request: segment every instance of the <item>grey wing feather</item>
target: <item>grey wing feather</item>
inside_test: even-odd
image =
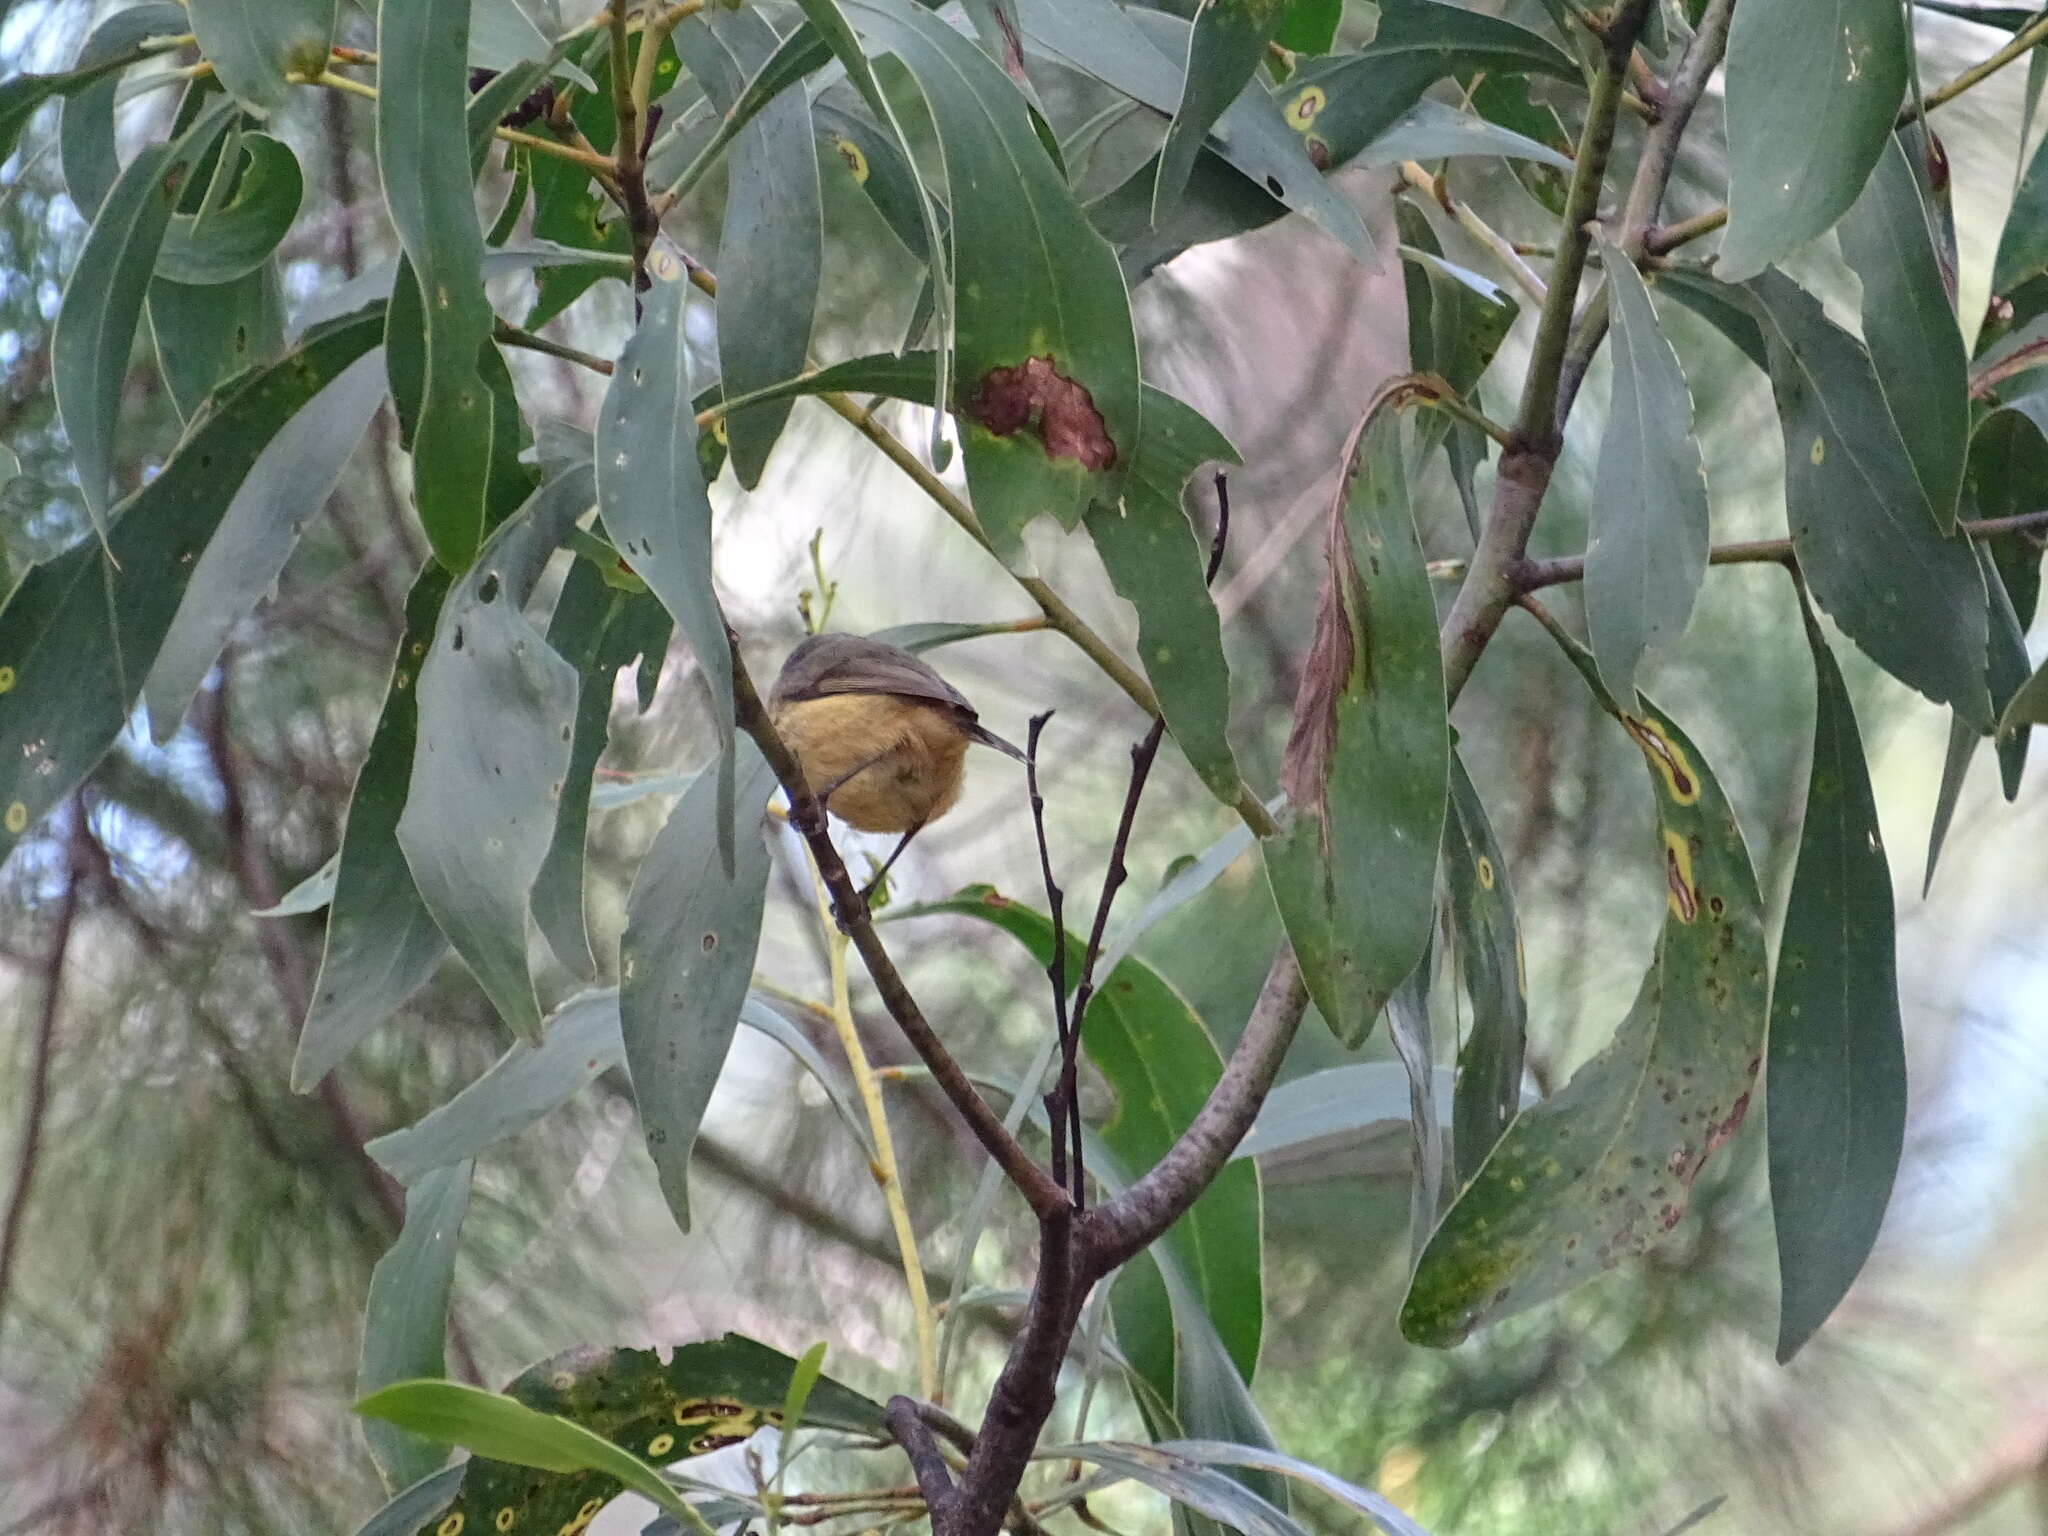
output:
[[[907,651],[880,641],[844,634],[824,634],[805,639],[790,653],[771,693],[772,705],[836,694],[881,693],[924,699],[954,708],[970,720],[978,718],[972,706],[932,668]]]

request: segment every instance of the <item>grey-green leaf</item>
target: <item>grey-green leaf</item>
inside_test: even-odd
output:
[[[1471,1009],[1471,1027],[1459,1050],[1453,1133],[1457,1179],[1470,1179],[1522,1104],[1527,1014],[1522,942],[1505,858],[1461,758],[1454,752],[1451,765],[1450,810],[1445,829],[1444,871],[1458,963]]]
[[[430,562],[415,581],[379,720],[349,797],[318,975],[292,1067],[291,1084],[295,1091],[309,1091],[374,1028],[385,1021],[434,972],[448,944],[419,895],[396,832],[408,795],[418,729],[417,679],[449,587],[446,571]]]
[[[259,116],[281,103],[287,91],[287,73],[318,74],[326,68],[335,19],[336,0],[189,0],[190,26],[224,86]]]
[[[729,398],[800,373],[807,355],[823,264],[823,213],[816,140],[807,94],[795,87],[772,96],[738,134],[733,146],[720,250],[745,254],[742,260],[725,262],[717,299],[720,378]],[[714,10],[685,22],[672,36],[685,65],[718,110],[727,113],[779,45],[775,32],[757,13],[744,10]],[[755,488],[792,407],[786,402],[731,413],[725,422],[732,465],[743,487]]]
[[[423,901],[506,1022],[529,1043],[540,1039],[540,1015],[528,966],[526,933],[532,887],[553,836],[554,812],[568,764],[575,714],[576,674],[521,612],[551,554],[596,498],[591,471],[581,466],[555,476],[493,534],[447,600],[419,678],[419,735],[407,799],[396,833]]]
[[[1770,1188],[1781,1283],[1777,1359],[1788,1361],[1822,1325],[1860,1272],[1879,1232],[1903,1148],[1907,1102],[1906,1064],[1897,985],[1892,885],[1863,747],[1847,688],[1811,609],[1802,608],[1816,675],[1816,718],[1805,814],[1780,944],[1769,1031],[1767,1089]]]
[[[1784,442],[1787,508],[1795,550],[1815,598],[1859,647],[1890,674],[1981,726],[1991,722],[1985,675],[1988,625],[1984,586],[1966,539],[1942,536],[1863,344],[1825,318],[1820,302],[1779,273],[1770,271],[1747,285],[1751,308],[1765,335]]]
[[[1899,0],[1751,0],[1734,11],[1726,58],[1730,220],[1717,268],[1724,281],[1745,281],[1831,227],[1855,202],[1887,142],[1906,90],[1908,39]]]
[[[1946,533],[1954,529],[1970,433],[1968,359],[1937,256],[1930,210],[1901,135],[1888,136],[1877,167],[1837,231],[1844,257],[1861,279],[1861,325],[1883,392],[1939,528]]]
[[[627,922],[621,945],[621,1014],[626,1056],[643,1130],[667,1202],[683,1230],[689,1229],[688,1168],[690,1154],[746,999],[759,938],[769,869],[768,852],[757,821],[775,782],[773,774],[750,740],[739,741],[735,804],[738,822],[733,861],[728,869],[719,856],[723,824],[716,773],[703,774],[680,799],[641,865],[627,904]]]
[[[187,423],[197,416],[208,396],[225,382],[252,367],[273,362],[285,349],[282,287],[274,264],[266,263],[232,282],[208,286],[192,286],[155,277],[148,287],[147,316],[159,370],[176,411]]]
[[[296,157],[285,142],[265,134],[246,134],[238,139],[243,158],[234,192],[224,200],[197,213],[173,215],[158,253],[155,268],[157,276],[177,283],[207,285],[226,283],[257,270],[280,244],[296,218],[303,195],[303,176]],[[235,170],[224,163],[215,172],[216,178],[234,175]]]
[[[80,216],[92,220],[120,171],[116,150],[114,112],[121,80],[117,74],[103,76],[66,97],[60,111],[59,144],[65,185]],[[74,62],[74,72],[88,72],[128,55],[146,38],[176,36],[188,30],[185,9],[169,0],[150,0],[109,14],[87,38]]]
[[[1699,447],[1693,433],[1693,401],[1676,353],[1661,333],[1649,294],[1631,259],[1602,244],[1613,325],[1613,386],[1596,469],[1584,581],[1588,629],[1603,682],[1622,701],[1633,701],[1637,670],[1646,650],[1674,642],[1684,630],[1706,569],[1709,540],[1708,498]]]
[[[399,1380],[442,1375],[447,1318],[457,1246],[470,1192],[472,1165],[465,1160],[437,1169],[406,1192],[404,1222],[397,1239],[372,1270],[365,1311],[356,1391],[364,1395]],[[372,1455],[388,1488],[402,1489],[437,1470],[446,1459],[446,1446],[418,1437],[385,1422],[372,1420],[363,1425]]]
[[[176,615],[144,683],[143,696],[155,741],[168,741],[231,634],[273,587],[309,518],[317,514],[364,435],[385,393],[382,352],[375,348],[353,363],[297,413],[262,451],[230,501],[214,535],[192,571]]]
[[[688,288],[680,260],[659,250],[650,264],[652,287],[645,295],[641,324],[625,345],[600,407],[595,441],[598,504],[605,529],[635,571],[663,603],[689,643],[706,687],[719,742],[730,742],[734,728],[731,654],[712,578],[712,514],[699,460],[684,318]]]

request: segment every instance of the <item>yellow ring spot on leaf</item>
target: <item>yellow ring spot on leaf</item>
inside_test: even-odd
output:
[[[436,1536],[459,1536],[465,1524],[465,1515],[458,1511],[449,1515],[440,1522],[436,1529]]]
[[[16,801],[9,805],[4,814],[4,827],[9,834],[17,834],[25,830],[28,823],[28,811],[24,802]]]
[[[514,1507],[509,1505],[499,1509],[494,1518],[494,1525],[497,1531],[501,1533],[510,1532],[517,1519],[517,1514]]]
[[[567,1391],[575,1386],[575,1377],[570,1371],[562,1370],[553,1373],[550,1378],[550,1386],[559,1391]]]
[[[577,1517],[579,1524],[585,1524],[594,1519],[603,1507],[605,1501],[598,1497],[593,1497],[585,1502],[579,1509]]]
[[[1817,467],[1823,463],[1826,451],[1824,438],[1817,435],[1812,444],[1809,455],[1811,464]]]
[[[646,1454],[650,1457],[662,1457],[674,1449],[675,1436],[665,1432],[658,1435],[648,1444]]]
[[[711,428],[713,437],[720,445],[728,445],[728,433],[725,419],[721,416],[713,420]]]
[[[1493,865],[1488,857],[1481,855],[1476,860],[1476,875],[1482,887],[1488,890],[1494,889],[1496,879]]]
[[[1666,856],[1667,905],[1672,914],[1684,923],[1692,923],[1699,909],[1699,895],[1693,876],[1689,846],[1682,835],[1667,829],[1663,833]]]
[[[1623,716],[1624,725],[1661,779],[1672,800],[1681,805],[1691,805],[1697,802],[1700,792],[1700,779],[1684,752],[1673,742],[1658,722],[1650,719]]]
[[[870,173],[869,162],[857,144],[844,137],[834,137],[834,148],[857,184],[865,185]]]
[[[1286,113],[1289,123],[1296,131],[1306,133],[1328,101],[1326,92],[1318,86],[1311,85],[1299,92],[1288,105]]]
[[[0,694],[11,690],[16,680],[16,674],[14,668],[10,666],[0,666]]]

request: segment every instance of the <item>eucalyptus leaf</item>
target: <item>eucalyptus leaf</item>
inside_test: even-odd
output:
[[[1451,765],[1449,814],[1446,821],[1443,864],[1456,957],[1472,1012],[1470,1029],[1459,1050],[1453,1134],[1457,1179],[1462,1183],[1476,1172],[1519,1108],[1527,1105],[1524,1078],[1528,1013],[1521,934],[1504,854],[1461,758],[1454,752]]]
[[[121,81],[117,72],[96,73],[112,62],[115,71],[134,59],[136,46],[150,38],[174,37],[189,30],[184,8],[167,0],[151,0],[109,13],[88,36],[74,61],[73,74],[96,76],[64,97],[60,110],[59,145],[65,186],[80,216],[91,221],[120,172],[115,139],[115,109]],[[9,80],[0,90],[5,91],[17,82]]]
[[[364,1396],[397,1381],[442,1374],[446,1328],[458,1239],[468,1205],[472,1167],[466,1160],[435,1170],[406,1193],[404,1222],[396,1240],[371,1272],[356,1390]],[[366,1440],[388,1488],[404,1488],[435,1471],[446,1459],[445,1447],[375,1419],[364,1426]]]
[[[146,313],[159,370],[175,410],[187,424],[196,418],[216,389],[252,367],[269,364],[285,353],[282,286],[274,264],[266,263],[241,277],[223,284],[192,286],[157,277],[149,283]]]
[[[222,84],[249,109],[261,116],[280,104],[288,91],[287,76],[293,74],[315,76],[326,69],[335,21],[336,0],[266,0],[259,6],[244,0],[189,0],[190,26],[206,59],[211,62]]]
[[[244,134],[237,141],[244,157],[234,191],[221,203],[196,213],[178,213],[172,218],[156,257],[156,276],[173,282],[203,286],[229,282],[256,270],[268,259],[294,223],[303,197],[303,177],[296,157],[285,142],[264,134]],[[223,164],[216,177],[234,174]]]

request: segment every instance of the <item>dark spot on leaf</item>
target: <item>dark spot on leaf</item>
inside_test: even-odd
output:
[[[1749,1101],[1749,1095],[1746,1091],[1736,1099],[1727,1117],[1709,1128],[1706,1137],[1706,1151],[1711,1152],[1725,1142],[1734,1132],[1744,1119]]]
[[[464,633],[462,627],[458,625],[454,632],[451,647],[453,651],[459,652],[463,649],[464,641]]]
[[[708,954],[715,950],[718,943],[717,934],[708,932],[703,935],[701,942],[701,949]]]
[[[1266,189],[1276,198],[1282,197],[1284,193],[1284,186],[1276,176],[1268,175],[1265,180]]]
[[[998,437],[1007,437],[1026,427],[1033,429],[1051,459],[1072,459],[1091,471],[1107,470],[1117,464],[1117,450],[1087,388],[1062,374],[1049,357],[1031,357],[1016,366],[994,368],[984,375],[965,405],[965,415]]]
[[[497,572],[491,572],[486,574],[479,586],[479,599],[486,604],[495,600],[499,592],[501,583]]]
[[[1319,171],[1329,169],[1331,157],[1328,144],[1321,138],[1311,135],[1306,138],[1306,149],[1311,162]]]

